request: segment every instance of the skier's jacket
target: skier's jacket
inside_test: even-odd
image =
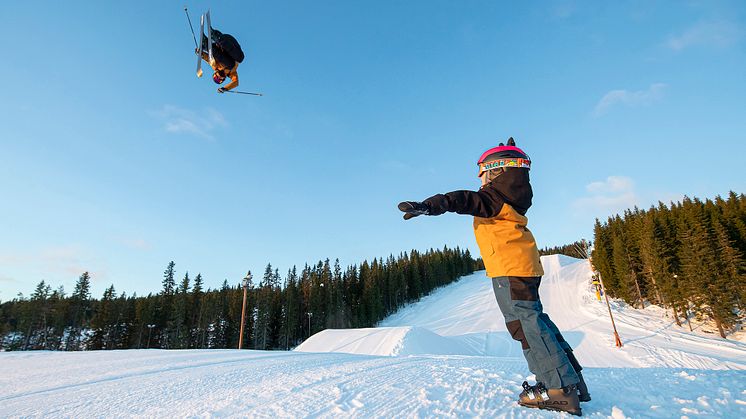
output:
[[[424,201],[430,208],[429,215],[439,215],[447,212],[474,215],[473,225],[477,243],[489,277],[509,276],[522,277],[536,277],[544,274],[535,240],[532,234],[527,227],[528,220],[525,215],[531,204],[533,193],[530,185],[528,169],[518,168],[510,168],[477,191],[478,192],[462,190],[432,196]]]
[[[244,60],[245,56],[237,40],[232,35],[223,33],[212,27],[212,36],[215,43],[219,48],[237,62],[240,63]]]

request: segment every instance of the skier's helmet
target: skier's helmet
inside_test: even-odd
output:
[[[530,169],[531,163],[529,156],[522,150],[515,146],[515,140],[511,137],[507,140],[507,145],[500,143],[498,147],[491,148],[483,153],[478,161],[479,170],[478,177],[480,177],[487,172],[498,169],[502,172],[507,168],[525,168]]]
[[[224,82],[225,78],[225,77],[221,72],[217,71],[215,71],[213,75],[213,81],[217,84],[221,84]]]

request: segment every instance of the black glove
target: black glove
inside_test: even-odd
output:
[[[398,204],[398,209],[406,214],[402,217],[406,220],[413,218],[420,215],[429,215],[430,211],[430,207],[426,204],[421,202],[411,201],[405,201]]]
[[[217,92],[222,94],[223,93],[227,91],[229,91],[223,87],[221,87],[217,89]]]

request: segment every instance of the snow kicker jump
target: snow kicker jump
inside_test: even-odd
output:
[[[220,86],[217,90],[218,93],[233,93],[258,96],[262,96],[262,93],[238,91],[234,90],[239,84],[237,68],[243,62],[245,55],[238,41],[231,35],[220,31],[212,27],[210,14],[209,10],[200,16],[200,41],[197,40],[186,5],[184,8],[194,40],[197,59],[197,67],[196,74],[199,79],[203,76],[202,61],[206,61],[213,69],[213,81]],[[222,86],[226,79],[232,80],[227,85]]]

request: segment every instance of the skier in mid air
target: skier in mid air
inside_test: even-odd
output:
[[[493,290],[509,331],[514,340],[520,341],[530,371],[535,374],[537,383],[533,386],[524,381],[518,403],[526,407],[562,411],[581,416],[580,401],[590,401],[590,396],[581,373],[582,368],[557,327],[543,310],[538,291],[543,271],[534,237],[527,227],[528,220],[525,215],[531,205],[533,195],[529,177],[530,159],[516,144],[511,136],[506,145],[502,144],[483,153],[478,162],[481,187],[478,191],[461,190],[432,196],[421,202],[411,201],[401,202],[397,207],[405,213],[405,220],[421,215],[437,216],[447,212],[473,215],[475,236],[488,276],[492,278]]]
[[[244,58],[244,54],[240,46],[235,38],[228,34],[224,34],[211,27],[212,37],[212,51],[213,59],[211,63],[208,51],[208,38],[203,33],[202,38],[202,58],[214,69],[213,80],[216,84],[222,85],[226,78],[230,78],[231,82],[224,86],[218,87],[218,93],[223,93],[237,87],[239,84],[237,68]],[[195,50],[199,55],[199,48]]]

